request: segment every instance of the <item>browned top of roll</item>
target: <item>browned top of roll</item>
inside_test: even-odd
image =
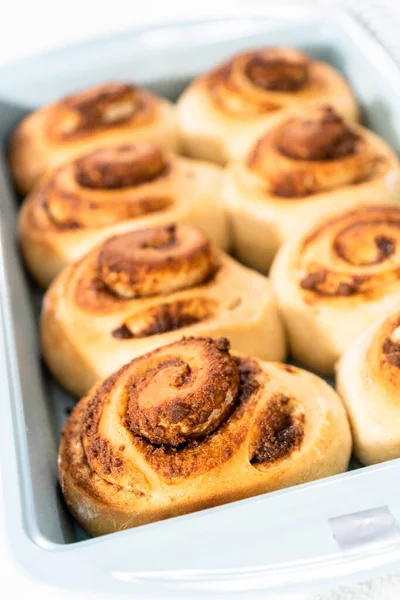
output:
[[[332,77],[337,78],[333,70],[325,64],[316,62],[306,53],[296,49],[280,47],[271,47],[242,52],[217,67],[198,81],[202,85],[208,97],[218,111],[231,117],[241,119],[250,118],[284,108],[299,101],[317,100],[319,96],[335,91]]]
[[[148,182],[162,174],[167,166],[165,157],[160,149],[153,144],[145,142],[134,145],[123,145],[112,148],[101,148],[75,161],[75,177],[78,183],[83,187],[95,189],[116,189],[129,187]]]
[[[289,456],[301,445],[304,433],[304,414],[295,401],[284,394],[274,393],[255,414],[254,410],[267,378],[254,359],[231,357],[227,339],[187,338],[162,347],[134,360],[108,379],[91,395],[81,401],[71,416],[64,432],[64,458],[74,479],[95,497],[109,497],[111,490],[102,488],[102,481],[115,484],[113,501],[118,501],[118,490],[124,487],[137,493],[145,493],[150,487],[145,475],[139,472],[144,465],[150,466],[157,475],[170,483],[177,483],[184,478],[195,477],[221,465],[237,452],[251,431],[251,436],[248,460],[257,468]]]
[[[270,92],[281,92],[289,94],[293,94],[302,89],[308,83],[311,60],[305,53],[297,50],[281,48],[267,48],[258,50],[240,53],[205,76],[205,80],[210,98],[221,111],[243,118],[249,117],[278,109],[280,105],[278,99],[274,100]]]
[[[306,85],[309,78],[309,70],[311,59],[306,53],[299,50],[292,49],[272,48],[267,48],[258,51],[245,53],[237,56],[236,60],[242,60],[244,72],[249,82],[257,88],[264,90],[291,91],[297,91]],[[233,68],[234,58],[231,62],[231,68]]]
[[[35,227],[46,230],[45,220],[49,221],[47,227],[63,230],[82,228],[93,228],[102,227],[126,220],[136,218],[167,209],[174,201],[170,194],[152,191],[150,187],[162,181],[167,184],[174,175],[174,167],[157,145],[147,142],[139,142],[134,144],[111,146],[98,149],[59,168],[45,181],[41,187],[34,190],[28,200],[35,199],[36,206],[31,218],[35,219]]]
[[[143,124],[150,119],[154,108],[151,101],[151,95],[140,88],[127,83],[109,82],[68,96],[48,107],[47,106],[48,115],[46,132],[48,137],[58,141],[67,141],[79,138],[91,132],[133,122],[133,119],[139,125]]]
[[[373,177],[377,173],[378,167],[382,171],[384,159],[371,145],[357,126],[350,126],[328,105],[310,107],[283,120],[257,142],[247,159],[247,167],[265,182],[266,192],[281,198],[300,198],[326,190],[362,182]]]
[[[298,260],[299,284],[308,303],[346,298],[348,299],[360,297],[372,299],[383,295],[398,287],[400,272],[400,208],[393,206],[363,206],[326,221],[316,228],[303,241]]]
[[[186,225],[167,225],[169,226],[129,232],[114,236],[106,241],[100,246],[98,256],[98,276],[113,293],[124,298],[129,298],[159,294],[165,294],[203,282],[212,275],[215,269],[210,242],[202,232],[194,227]]]
[[[122,302],[128,302],[133,299],[156,296],[165,296],[179,290],[188,289],[211,281],[220,266],[217,255],[207,237],[196,227],[183,224],[172,224],[161,227],[134,230],[116,235],[101,243],[85,258],[81,260],[71,277],[69,292],[73,295],[75,304],[84,310],[93,313],[110,313],[114,308],[120,310]]]
[[[137,360],[133,369],[127,409],[127,421],[132,431],[155,444],[165,444],[177,446],[192,439],[198,439],[214,431],[232,409],[239,387],[239,370],[234,360],[229,354],[229,341],[223,338],[213,341],[209,339],[189,339],[182,340],[174,350],[172,358],[169,356],[170,350],[160,350]]]
[[[330,106],[323,106],[310,111],[309,117],[300,118],[296,117],[289,118],[275,133],[275,142],[280,151],[286,156],[294,159],[314,161],[339,159],[355,152],[357,143],[360,139],[335,111]]]

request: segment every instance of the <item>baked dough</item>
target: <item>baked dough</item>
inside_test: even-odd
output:
[[[326,63],[314,60],[303,51],[286,48],[262,48],[257,50],[242,52],[192,82],[177,102],[177,116],[184,149],[191,156],[223,163],[233,159],[241,159],[246,155],[252,145],[263,133],[268,122],[283,109],[326,102],[351,121],[358,119],[358,110],[355,98],[344,78],[331,66]]]
[[[63,432],[59,457],[59,470],[61,485],[67,505],[80,524],[92,535],[100,535],[206,508],[340,473],[346,470],[351,452],[351,436],[344,407],[333,389],[316,375],[279,363],[268,363],[242,355],[230,355],[227,339],[188,338],[155,350],[133,360],[88,393],[75,408]]]
[[[362,205],[353,210],[344,212],[321,222],[306,233],[283,245],[272,266],[271,278],[288,331],[291,350],[295,359],[312,370],[329,375],[333,373],[334,364],[352,342],[376,320],[393,311],[399,306],[400,296],[399,270],[400,266],[400,206],[394,203],[390,205]]]
[[[400,376],[400,313],[397,311],[388,317],[375,323],[352,343],[339,362],[337,369],[337,388],[346,406],[352,429],[354,442],[354,453],[365,466],[393,459],[400,458],[400,409],[399,398]]]
[[[146,140],[156,143],[166,150],[177,151],[179,146],[174,106],[168,101],[159,97],[140,87],[120,82],[110,82],[75,93],[56,102],[45,106],[28,115],[20,124],[12,137],[9,156],[11,170],[18,190],[23,194],[29,192],[42,175],[58,166],[105,144],[130,144],[135,141]]]
[[[46,286],[64,266],[80,258],[97,243],[118,232],[182,221],[190,222],[200,227],[216,245],[224,249],[229,246],[229,235],[225,213],[221,199],[221,169],[215,165],[164,153],[158,146],[148,142],[140,142],[136,144],[100,148],[57,169],[37,186],[26,199],[20,212],[19,227],[22,251],[28,268],[40,285]]]
[[[360,203],[383,203],[400,198],[400,163],[394,151],[380,138],[370,131],[356,124],[349,125],[328,105],[293,110],[277,117],[264,136],[260,138],[244,160],[237,161],[229,165],[224,179],[223,196],[231,220],[233,242],[236,255],[245,264],[266,273],[279,246],[317,221],[339,210],[346,210]]]
[[[274,295],[268,279],[240,265],[212,245],[201,231],[192,226],[180,224],[152,229],[130,231],[110,238],[98,246],[78,262],[66,268],[53,283],[44,298],[41,326],[42,349],[47,364],[58,381],[73,394],[81,396],[96,382],[108,375],[134,357],[186,335],[229,336],[235,350],[242,351],[269,360],[283,360],[285,356],[285,338]]]

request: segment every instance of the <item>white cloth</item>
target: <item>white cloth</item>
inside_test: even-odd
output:
[[[268,10],[268,5],[276,5],[276,0],[204,0],[197,2],[178,0],[114,0],[110,3],[88,0],[69,0],[62,3],[52,0],[12,0],[3,7],[0,23],[0,65],[17,60],[25,56],[85,39],[128,29],[145,23],[165,21],[188,17],[194,18],[211,15],[231,15],[244,14],[252,8],[259,10]],[[10,555],[4,531],[5,515],[1,514],[2,501],[1,478],[0,479],[0,567],[1,599],[6,600],[28,598],[32,600],[91,600],[110,599],[111,595],[72,594],[49,588],[36,581],[31,580],[27,574],[21,571]],[[392,52],[397,53],[400,61],[400,39],[398,35],[400,28],[400,0],[337,0],[336,4],[348,5],[357,13],[367,13],[366,20]],[[400,596],[400,575],[345,588],[318,593],[299,593],[288,597],[298,600],[398,600]],[[305,0],[298,2],[292,0],[292,4],[302,4],[311,6],[332,4],[335,0]]]

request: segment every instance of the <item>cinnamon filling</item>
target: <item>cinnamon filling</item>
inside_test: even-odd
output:
[[[302,198],[325,191],[333,190],[346,186],[359,184],[379,174],[383,175],[388,166],[384,158],[377,154],[373,145],[369,143],[368,139],[356,133],[328,106],[310,107],[278,124],[258,140],[247,159],[247,167],[261,179],[260,184],[265,192],[280,198]]]
[[[166,161],[162,152],[156,145],[145,142],[134,145],[125,145],[109,148],[99,149],[75,162],[75,178],[82,187],[94,189],[117,189],[135,186],[150,182],[164,173],[167,167]]]
[[[293,117],[289,119],[279,128],[275,134],[276,143],[281,153],[290,158],[297,160],[315,161],[340,159],[354,153],[360,138],[346,125],[341,117],[331,108],[325,106],[313,111],[310,117],[304,118]]]
[[[309,290],[324,296],[339,297],[348,297],[359,293],[362,289],[362,285],[366,280],[368,278],[361,276],[356,276],[346,275],[348,276],[339,275],[339,281],[337,275],[326,269],[322,269],[319,271],[309,272],[300,282],[300,287],[305,290]]]
[[[283,92],[294,93],[301,90],[309,83],[311,60],[305,53],[297,50],[274,48],[269,48],[257,51],[243,52],[216,68],[204,78],[209,96],[224,113],[229,112],[237,118],[246,118],[280,109],[283,105],[282,100],[276,92]]]
[[[136,313],[127,320],[123,325],[112,332],[113,337],[121,340],[142,338],[165,333],[193,325],[203,321],[211,317],[216,308],[216,304],[213,300],[199,297],[163,303],[147,308],[143,312]]]
[[[158,212],[168,209],[173,202],[172,198],[157,196],[147,196],[125,200],[113,198],[109,199],[91,200],[83,198],[78,195],[55,189],[49,191],[48,198],[44,202],[44,208],[50,220],[61,230],[71,230],[81,228],[97,228],[106,226]]]
[[[396,250],[396,240],[393,236],[391,230],[391,225],[387,223],[383,220],[379,220],[369,221],[365,223],[354,223],[341,230],[336,237],[334,243],[334,249],[338,256],[348,263],[357,266],[369,266],[376,265],[385,261],[395,254]],[[400,226],[400,221],[397,225]]]
[[[229,342],[224,338],[213,340],[209,338],[187,338],[179,342],[163,347],[135,360],[131,383],[128,393],[127,424],[134,433],[157,445],[164,444],[175,447],[190,440],[202,438],[214,431],[226,418],[232,409],[238,392],[240,379],[239,371],[236,363],[229,353]]]
[[[137,89],[132,85],[120,83],[107,83],[66,97],[59,104],[58,123],[55,127],[61,137],[68,138],[79,132],[95,130],[107,126],[118,125],[131,119],[133,115],[142,109],[142,103]]]
[[[382,350],[385,360],[395,367],[400,368],[400,342],[395,342],[390,338],[386,338],[383,344]]]
[[[251,396],[261,387],[257,377],[262,372],[256,360],[248,357],[240,357],[242,358],[235,357],[234,359],[238,367],[240,378],[238,397],[240,404],[246,403]]]
[[[400,210],[395,207],[370,207],[364,206],[327,221],[313,232],[304,242],[302,250],[302,263],[299,268],[307,273],[301,277],[299,284],[302,289],[311,291],[324,296],[350,296],[362,293],[370,297],[371,293],[377,294],[387,286],[398,282],[400,274],[400,258],[398,241],[400,237]]]
[[[170,226],[131,232],[113,237],[106,241],[99,252],[98,262],[99,276],[112,293],[125,298],[131,298],[173,293],[178,290],[201,284],[210,278],[216,271],[212,248],[209,242],[202,232],[194,227],[184,225]]]
[[[262,90],[289,92],[297,91],[301,89],[306,85],[309,78],[310,58],[303,52],[295,50],[272,48],[252,53],[245,67],[245,75],[252,83],[256,87]]]
[[[140,185],[153,182],[171,171],[161,150],[155,145],[145,142],[133,145],[112,146],[96,150],[58,169],[48,181],[43,191],[43,206],[52,222],[62,229],[72,229],[80,227],[96,228],[164,210],[171,206],[173,199],[156,193],[152,190],[136,189]]]
[[[147,494],[151,487],[144,470],[132,460],[131,446],[158,476],[170,483],[177,483],[183,478],[195,477],[214,470],[238,453],[251,434],[253,466],[258,469],[267,468],[271,462],[286,456],[301,444],[304,418],[292,401],[281,395],[272,398],[265,413],[254,424],[251,414],[257,402],[259,389],[266,377],[255,359],[232,357],[229,352],[229,343],[226,339],[186,338],[179,342],[162,347],[134,360],[102,383],[87,401],[80,415],[78,406],[65,429],[65,455],[74,478],[96,497],[102,498],[102,482],[113,483],[112,493]],[[111,424],[114,437],[109,437]],[[109,494],[111,490],[107,486],[104,493]],[[121,377],[124,381],[123,386],[119,384]]]
[[[381,361],[390,365],[396,368],[400,368],[400,318],[397,317],[391,320],[389,327],[386,328],[386,336],[382,344],[382,352]],[[397,372],[393,381],[396,385],[398,384],[397,377]]]
[[[304,435],[304,414],[295,410],[289,397],[282,395],[271,399],[267,407],[257,419],[255,423],[253,439],[250,448],[250,462],[254,465],[259,465],[276,461],[289,456],[294,450],[300,446]]]

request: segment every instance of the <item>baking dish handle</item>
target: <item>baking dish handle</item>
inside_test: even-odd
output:
[[[114,579],[122,583],[165,592],[172,590],[184,593],[206,592],[218,594],[229,591],[230,597],[239,592],[262,591],[332,580],[341,577],[341,582],[386,572],[395,565],[400,565],[400,534],[396,519],[400,514],[400,505],[388,506],[388,498],[400,498],[400,477],[391,477],[391,483],[388,487],[387,463],[328,479],[265,495],[132,530],[109,537],[111,547],[103,568]],[[373,502],[369,498],[371,474],[376,485]],[[400,472],[400,460],[389,466]]]

